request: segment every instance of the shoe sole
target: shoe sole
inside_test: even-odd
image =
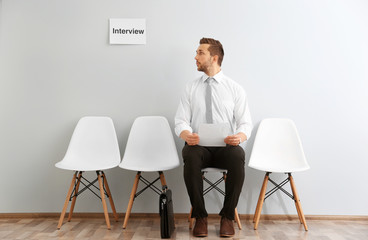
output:
[[[192,235],[195,237],[207,237],[209,235],[207,234],[202,234],[198,235]]]
[[[232,237],[236,234],[220,234],[220,237]]]

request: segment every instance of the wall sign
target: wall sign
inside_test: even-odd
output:
[[[146,19],[110,19],[109,25],[110,44],[146,44]]]

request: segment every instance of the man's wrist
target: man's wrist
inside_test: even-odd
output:
[[[247,138],[245,134],[240,132],[241,133],[236,134],[239,138],[239,144],[247,140]]]
[[[185,130],[181,132],[180,136],[181,140],[182,138],[185,142],[187,137],[190,133],[191,135],[191,132],[187,130]]]

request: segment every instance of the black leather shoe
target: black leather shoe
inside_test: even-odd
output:
[[[220,237],[230,237],[234,236],[235,232],[232,220],[225,218],[227,217],[223,217],[221,218],[220,229]]]
[[[197,218],[196,221],[195,225],[193,229],[193,236],[198,237],[206,237],[208,234],[208,230],[207,226],[208,226],[207,222],[207,218]]]

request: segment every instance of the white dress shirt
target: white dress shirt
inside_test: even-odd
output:
[[[231,131],[230,135],[236,134],[240,132],[244,133],[249,140],[252,129],[252,123],[245,91],[240,85],[225,75],[221,71],[213,77],[215,80],[212,84],[212,105],[213,123],[229,123],[231,127]],[[208,77],[205,73],[203,76],[187,84],[185,91],[181,98],[180,103],[175,116],[175,132],[179,137],[182,131],[187,130],[193,133],[198,133],[199,125],[206,122],[206,111],[205,96],[207,83],[204,83]]]

